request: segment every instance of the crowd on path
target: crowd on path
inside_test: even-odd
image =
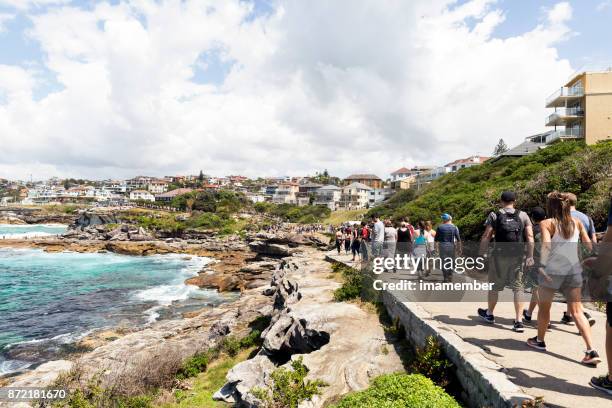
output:
[[[587,293],[606,304],[606,350],[608,374],[590,379],[591,386],[612,395],[612,280],[610,276],[612,269],[612,199],[610,205],[607,230],[601,244],[597,247],[597,236],[592,218],[576,209],[577,199],[575,194],[554,191],[547,195],[546,208],[536,207],[528,213],[514,207],[517,200],[515,192],[507,191],[501,194],[499,208],[489,213],[484,222],[485,229],[479,244],[478,252],[487,262],[488,279],[493,289],[488,292],[487,306],[476,310],[479,317],[488,324],[495,323],[495,310],[500,292],[506,289],[512,290],[515,315],[512,330],[523,334],[526,323],[537,325],[537,335],[526,340],[526,345],[541,351],[546,351],[545,337],[551,322],[550,312],[554,296],[559,293],[565,297],[567,308],[560,320],[563,324],[576,326],[586,346],[581,363],[595,368],[602,360],[598,353],[593,347],[591,326],[596,322],[584,309],[582,302],[583,293]],[[462,251],[461,235],[450,214],[445,213],[440,216],[439,225],[434,229],[431,220],[424,220],[412,225],[407,217],[395,222],[375,216],[368,222],[347,224],[335,230],[335,246],[337,253],[352,254],[352,262],[367,262],[378,257],[392,258],[398,254],[413,257],[438,257],[442,259],[442,277],[444,282],[453,282],[454,269],[445,266],[454,264],[445,261],[457,257]],[[527,308],[523,308],[522,296],[525,289],[531,290],[531,300]],[[432,272],[425,267],[430,263],[419,263],[419,276],[427,276]],[[537,316],[533,316],[537,307]]]

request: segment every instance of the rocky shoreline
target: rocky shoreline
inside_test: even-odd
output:
[[[331,269],[320,249],[327,248],[327,243],[316,237],[281,232],[277,234],[253,234],[242,239],[232,237],[189,240],[116,241],[63,238],[6,241],[0,245],[40,248],[47,251],[76,251],[80,252],[105,251],[143,256],[161,253],[176,253],[211,257],[217,260],[185,283],[220,290],[240,290],[241,296],[233,302],[189,313],[181,319],[159,321],[141,330],[109,330],[99,331],[79,341],[77,348],[94,350],[75,355],[72,359],[47,362],[30,371],[0,380],[2,386],[48,386],[61,374],[79,369],[81,380],[94,377],[100,380],[102,386],[114,386],[119,381],[125,382],[144,372],[169,369],[169,365],[217,345],[226,336],[244,336],[250,331],[249,323],[264,316],[271,322],[262,334],[263,346],[253,358],[237,365],[227,374],[227,383],[214,397],[220,400],[250,406],[258,403],[250,392],[253,387],[269,386],[272,371],[279,366],[288,366],[295,356],[302,355],[313,376],[328,383],[322,393],[304,406],[320,407],[342,394],[367,387],[371,377],[387,372],[402,370],[401,362],[378,320],[377,315],[366,311],[355,304],[333,302],[332,292],[340,285],[330,277]]]

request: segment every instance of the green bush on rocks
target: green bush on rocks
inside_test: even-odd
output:
[[[451,396],[425,376],[418,374],[411,374],[398,373],[383,375],[374,379],[370,387],[365,390],[348,394],[340,402],[332,407],[336,408],[374,407],[379,408],[460,408],[459,403]]]

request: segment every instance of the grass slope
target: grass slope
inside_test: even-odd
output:
[[[321,222],[325,224],[330,224],[336,226],[348,221],[357,221],[361,220],[363,215],[368,211],[364,209],[360,209],[356,210],[340,210],[332,212],[327,218]]]
[[[163,408],[187,408],[194,407],[209,408],[228,407],[232,405],[223,402],[213,401],[212,396],[218,390],[225,384],[225,378],[229,370],[235,365],[242,361],[245,361],[253,351],[254,347],[240,351],[236,356],[232,357],[224,354],[223,357],[211,363],[207,370],[193,379],[191,390],[183,391],[178,392],[177,398],[178,402],[160,405]]]
[[[489,161],[480,166],[471,167],[442,177],[420,192],[402,191],[380,206],[370,210],[369,215],[374,213],[395,219],[405,216],[409,216],[413,223],[419,220],[431,220],[437,222],[442,213],[447,212],[453,215],[455,224],[459,226],[464,237],[468,239],[475,239],[481,234],[486,214],[495,209],[500,193],[505,190],[513,190],[518,192],[518,207],[527,211],[536,206],[544,206],[546,194],[553,190],[573,192],[579,196],[578,208],[591,215],[599,229],[604,228],[612,182],[612,142],[605,142],[592,146],[586,146],[580,142],[565,142],[552,145],[533,154],[519,158],[504,157],[493,162]]]

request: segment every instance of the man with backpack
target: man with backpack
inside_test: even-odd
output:
[[[488,294],[488,309],[478,308],[478,314],[482,319],[491,324],[495,323],[494,310],[498,300],[498,293],[506,287],[512,289],[514,297],[515,316],[513,330],[521,333],[525,331],[522,321],[522,306],[521,297],[523,263],[527,266],[532,266],[534,262],[533,258],[534,238],[531,220],[526,213],[514,208],[516,200],[516,194],[511,191],[504,191],[501,196],[501,209],[490,213],[485,222],[485,231],[481,239],[480,252],[484,256],[490,255],[489,264],[489,281],[494,284],[492,289]],[[495,244],[492,250],[488,253],[489,242],[495,237]],[[525,241],[527,245],[527,256],[525,259]]]

